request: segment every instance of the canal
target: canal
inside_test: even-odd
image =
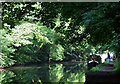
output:
[[[6,83],[13,84],[44,84],[49,83],[53,84],[54,82],[55,84],[64,83],[62,84],[76,83],[74,82],[84,84],[86,80],[85,74],[87,71],[87,63],[85,62],[65,62],[63,63],[51,63],[47,64],[49,63],[43,64],[31,64],[26,66],[24,65],[11,67],[9,68],[0,70],[0,83],[2,84]]]

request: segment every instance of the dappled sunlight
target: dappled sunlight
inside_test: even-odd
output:
[[[118,3],[62,3],[46,2],[48,3],[40,2],[32,2],[34,3],[28,2],[2,2],[0,5],[1,6],[0,11],[0,17],[2,21],[0,21],[0,71],[1,75],[0,82],[3,81],[3,83],[9,82],[14,83],[12,82],[29,83],[27,84],[34,83],[39,83],[41,84],[45,82],[50,82],[54,83],[58,82],[62,82],[67,84],[77,82],[75,83],[93,82],[105,80],[103,82],[103,84],[110,81],[115,82],[119,82],[119,75],[116,75],[116,73],[120,73],[120,27],[119,28],[120,20],[120,4]],[[6,72],[8,69],[11,72]],[[110,80],[113,78],[115,80]],[[4,68],[6,71],[3,71]]]

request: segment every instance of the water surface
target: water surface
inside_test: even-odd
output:
[[[85,77],[85,73],[87,70],[87,63],[77,62],[65,62],[63,63],[59,63],[43,64],[34,64],[26,66],[17,66],[9,68],[4,70],[0,70],[0,82],[2,83],[21,84],[45,84],[49,82],[49,84],[51,83],[53,84],[53,83],[57,84],[62,83],[66,84],[73,83],[80,83],[84,84],[85,80],[86,80]]]

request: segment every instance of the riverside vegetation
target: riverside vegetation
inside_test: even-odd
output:
[[[86,60],[90,53],[102,53],[107,50],[109,50],[109,52],[114,52],[116,55],[116,60],[115,64],[116,70],[120,70],[120,50],[119,52],[120,46],[120,30],[119,26],[120,22],[120,10],[119,12],[120,7],[120,3],[66,3],[58,3],[26,2],[2,2],[2,29],[0,29],[0,63],[0,67],[7,67],[11,66],[15,64],[20,64],[31,63],[40,62],[61,61],[81,60],[80,59]]]

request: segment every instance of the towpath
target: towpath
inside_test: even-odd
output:
[[[96,83],[103,84],[120,84],[120,72],[113,71],[114,67],[112,62],[111,64],[105,64],[101,66],[101,71],[91,71],[86,74],[86,80],[85,84],[98,84]]]

